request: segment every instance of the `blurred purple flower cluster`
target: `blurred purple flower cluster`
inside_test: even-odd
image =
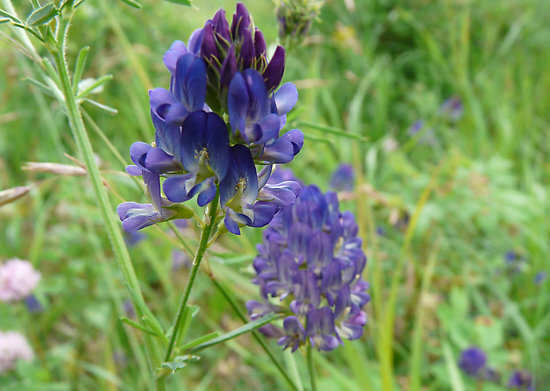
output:
[[[264,241],[258,247],[259,254],[253,263],[258,276],[254,282],[260,286],[263,302],[249,301],[246,306],[253,320],[272,312],[285,314],[282,330],[273,325],[265,326],[262,330],[266,335],[279,338],[278,342],[284,349],[291,348],[293,352],[308,343],[320,350],[331,351],[343,342],[341,338],[356,339],[361,337],[367,318],[362,308],[370,299],[367,293],[368,285],[361,277],[366,263],[366,257],[361,248],[361,239],[357,237],[358,229],[351,212],[340,212],[336,194],[331,192],[324,194],[314,185],[303,188],[294,205],[281,209],[264,232]]]

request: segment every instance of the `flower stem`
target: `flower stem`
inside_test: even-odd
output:
[[[313,362],[313,353],[311,345],[307,345],[307,363],[310,380],[311,387],[311,391],[316,391],[316,387],[315,374]]]
[[[78,148],[83,158],[87,173],[91,183],[111,244],[128,289],[133,291],[138,298],[143,300],[141,289],[120,229],[120,225],[113,209],[102,181],[98,167],[95,160],[92,146],[82,119],[81,113],[72,89],[67,61],[65,57],[66,45],[66,38],[70,22],[69,20],[66,25],[59,26],[60,33],[57,40],[55,49],[50,51],[54,57],[59,75],[60,85],[64,98],[64,102],[69,123]],[[150,337],[145,336],[146,353],[149,360],[150,371],[153,371],[152,362],[154,358],[155,351]],[[60,17],[57,23],[61,23]]]
[[[206,225],[201,234],[200,243],[194,258],[192,268],[189,276],[181,299],[176,317],[173,324],[172,331],[164,359],[165,362],[170,360],[176,339],[178,334],[185,309],[187,306],[188,299],[198,271],[205,252],[207,248],[208,242],[214,225],[216,221],[216,217],[218,209],[219,195],[219,189],[217,189],[216,195],[210,206],[209,220]]]

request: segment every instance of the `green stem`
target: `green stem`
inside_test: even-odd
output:
[[[69,23],[65,26],[58,26],[63,32],[59,34],[56,48],[50,52],[55,58],[68,118],[70,127],[83,160],[94,191],[103,220],[114,252],[128,289],[134,291],[138,298],[143,299],[138,280],[122,236],[119,223],[102,182],[99,170],[95,161],[93,150],[79,108],[72,90],[68,66],[65,56],[66,46],[66,39]],[[150,360],[149,364],[152,372],[153,370],[150,354],[154,354],[152,340],[146,336],[145,341],[147,354]],[[61,23],[60,17],[57,23]],[[135,305],[136,309],[140,307]]]
[[[195,279],[208,244],[212,229],[216,221],[216,217],[218,209],[219,195],[219,189],[217,189],[216,195],[210,206],[209,220],[201,234],[200,243],[194,258],[192,268],[183,293],[175,320],[173,324],[172,331],[165,356],[164,361],[169,361],[171,356],[183,316],[189,297]]]
[[[277,360],[273,354],[265,343],[260,335],[257,331],[252,331],[252,335],[257,342],[262,348],[266,353],[272,362],[281,374],[292,390],[296,391],[300,390],[298,388],[290,378],[284,369]],[[233,310],[243,323],[247,323],[248,321],[244,314],[241,311],[233,299],[230,295],[225,289],[214,277],[211,273],[208,275],[212,282],[218,290],[224,297],[228,303],[229,303]]]
[[[313,354],[311,345],[307,345],[307,363],[310,380],[311,387],[311,391],[316,391],[316,387],[315,374],[313,362]]]

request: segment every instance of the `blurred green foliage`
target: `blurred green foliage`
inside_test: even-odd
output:
[[[354,164],[358,177],[355,192],[342,195],[342,208],[355,211],[369,260],[365,278],[371,282],[372,301],[367,307],[370,317],[365,336],[328,354],[316,354],[320,390],[474,390],[476,382],[457,371],[456,362],[460,350],[474,344],[487,350],[490,365],[500,370],[504,385],[513,370],[523,368],[534,374],[541,390],[550,380],[550,281],[534,284],[535,273],[550,269],[549,135],[550,101],[549,1],[543,0],[506,1],[480,0],[328,0],[302,43],[288,52],[285,80],[296,82],[301,96],[286,128],[300,127],[306,135],[306,146],[291,167],[302,180],[325,188],[331,173],[342,161]],[[14,30],[2,23],[0,37],[0,189],[33,184],[30,196],[0,208],[0,260],[16,257],[30,260],[43,275],[36,296],[46,309],[38,314],[29,313],[22,304],[0,304],[0,330],[17,329],[26,335],[38,356],[33,364],[22,363],[13,374],[0,376],[1,390],[148,389],[147,365],[138,332],[119,321],[126,294],[89,185],[85,177],[63,177],[20,170],[27,161],[69,163],[64,152],[78,158],[62,108],[25,79],[38,79],[35,69],[13,44]],[[128,162],[128,147],[136,140],[152,142],[153,130],[149,117],[147,89],[170,84],[161,56],[175,39],[184,40],[221,6],[232,15],[235,1],[210,2],[195,0],[193,9],[161,0],[143,0],[141,10],[107,0],[88,0],[79,7],[70,32],[69,61],[75,61],[81,46],[91,47],[83,79],[113,74],[96,100],[119,111],[114,115],[83,102],[84,109]],[[200,353],[201,361],[193,362],[170,378],[169,389],[285,389],[284,383],[250,336],[244,336]],[[146,239],[130,250],[148,304],[167,329],[186,279],[186,268],[172,271],[172,252],[176,245],[165,227],[145,229]],[[242,304],[259,296],[250,264],[262,231],[247,229],[242,237],[224,237],[208,257],[209,267]],[[191,326],[190,339],[213,331],[226,332],[242,325],[206,277],[201,275],[190,301],[201,308]],[[114,202],[144,199],[142,192],[123,173],[123,167],[87,120],[85,121]],[[278,29],[272,1],[246,3],[269,42],[276,42]],[[290,371],[307,383],[306,361],[298,353],[292,358],[270,342]],[[463,102],[463,115],[453,120],[440,109],[441,103],[454,95]],[[517,265],[506,264],[504,255],[512,249],[524,259]],[[323,125],[359,136],[360,140],[322,131]],[[195,226],[183,231],[192,246],[196,246],[197,231]],[[20,16],[28,16],[32,6],[14,2]],[[416,120],[424,120],[422,129],[413,135],[410,129]],[[501,390],[505,387],[486,384],[484,390]]]

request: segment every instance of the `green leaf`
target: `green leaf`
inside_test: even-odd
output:
[[[125,3],[127,3],[126,4],[138,9],[142,7],[143,6],[139,3],[133,0],[120,0]]]
[[[76,94],[78,91],[78,86],[80,82],[86,62],[90,47],[83,47],[80,51],[76,61],[72,85],[73,94],[77,95]]]
[[[191,1],[189,0],[165,0],[165,1],[176,4],[187,6],[191,6]]]
[[[117,114],[118,112],[118,110],[114,108],[100,103],[94,100],[92,100],[88,98],[82,98],[82,101],[84,101],[93,105],[112,114]]]
[[[204,343],[213,339],[217,337],[221,334],[220,333],[216,331],[211,333],[210,333],[197,338],[179,347],[179,349],[183,351],[192,349],[193,348],[200,344]]]
[[[133,321],[128,318],[122,316],[118,318],[122,321],[122,322],[127,324],[130,326],[147,333],[152,335],[159,336],[155,331],[148,328],[139,324],[139,323]],[[162,334],[161,337],[163,337]]]
[[[58,10],[52,2],[40,8],[33,11],[29,16],[27,20],[27,24],[31,26],[36,26],[45,24],[49,22],[58,15]]]
[[[185,355],[183,356],[178,356],[172,361],[168,362],[164,362],[161,366],[161,367],[170,369],[174,373],[178,370],[185,368],[188,364],[190,362],[199,361],[200,357],[199,356],[189,355]]]
[[[5,11],[1,9],[0,10],[0,16],[11,20],[15,22],[16,23],[22,23],[22,21],[17,18],[18,17],[12,15]]]
[[[262,326],[267,324],[276,319],[280,317],[280,315],[272,313],[264,317],[248,323],[232,331],[221,336],[199,345],[192,349],[191,348],[191,352],[197,352],[237,337],[241,335],[254,330]]]
[[[96,93],[101,92],[100,88],[104,83],[113,78],[113,75],[107,74],[96,80],[92,79],[86,79],[79,82],[78,87],[79,91],[76,99],[82,98],[91,93]]]

